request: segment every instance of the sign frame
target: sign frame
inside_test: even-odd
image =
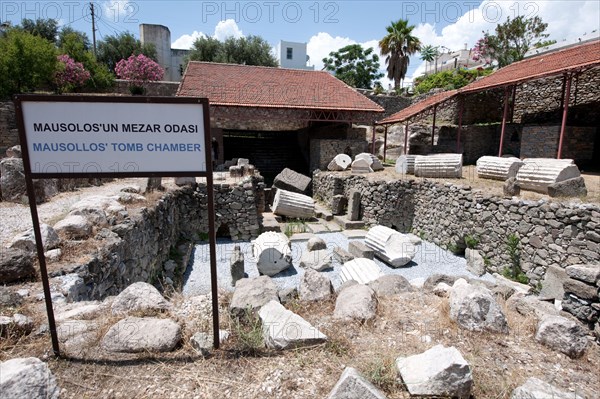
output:
[[[87,178],[91,177],[104,178],[170,177],[206,177],[207,194],[211,284],[213,323],[213,345],[215,349],[219,348],[219,332],[218,293],[216,259],[216,237],[211,138],[209,107],[209,102],[208,98],[185,97],[106,96],[90,95],[52,95],[20,94],[13,97],[25,174],[26,186],[36,243],[36,249],[39,262],[49,326],[54,354],[60,357],[60,350],[52,301],[50,294],[50,287],[42,239],[33,183],[33,179],[56,178]],[[159,171],[151,172],[134,172],[130,171],[78,173],[32,172],[31,168],[23,106],[24,102],[83,103],[148,104],[178,104],[197,105],[201,107],[203,112],[203,120],[205,155],[205,170],[196,172],[185,171],[181,172],[163,172]]]

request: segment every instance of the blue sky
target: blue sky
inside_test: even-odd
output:
[[[582,37],[600,29],[600,1],[557,1],[489,1],[313,1],[143,1],[95,1],[97,17],[97,39],[127,30],[138,36],[140,22],[169,26],[173,46],[186,49],[198,35],[214,36],[221,39],[229,35],[237,36],[253,34],[263,36],[274,48],[280,39],[308,43],[308,53],[317,70],[322,67],[321,58],[347,44],[357,43],[377,48],[377,41],[385,35],[385,26],[393,20],[406,17],[415,27],[415,33],[424,44],[442,45],[453,50],[473,46],[484,30],[492,31],[497,23],[505,21],[507,16],[513,18],[517,15],[533,16],[538,15],[549,25],[550,38],[559,40]],[[0,20],[17,24],[23,18],[57,18],[61,23],[86,32],[91,39],[91,25],[89,15],[89,2],[65,1],[13,1],[1,0],[0,5]],[[413,78],[425,69],[417,54],[412,58],[407,78]]]

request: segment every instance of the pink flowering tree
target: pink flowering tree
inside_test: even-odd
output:
[[[132,55],[127,59],[122,59],[115,65],[115,72],[118,78],[124,79],[129,81],[129,89],[132,94],[143,94],[145,90],[144,86],[145,82],[161,80],[164,74],[164,70],[156,62],[142,54],[136,55]]]
[[[84,67],[82,63],[75,61],[67,55],[63,54],[58,56],[58,66],[54,78],[54,82],[58,93],[68,92],[84,85],[90,78],[90,73]]]
[[[476,43],[473,49],[473,53],[472,58],[474,61],[478,61],[482,60],[484,63],[484,65],[491,65],[493,58],[493,51],[490,45],[491,45],[492,38],[488,34],[484,34],[484,37],[480,38]]]

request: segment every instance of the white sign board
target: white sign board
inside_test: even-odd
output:
[[[22,101],[23,122],[32,173],[66,174],[77,173],[93,174],[98,173],[206,172],[205,125],[203,103],[120,102],[64,101]]]

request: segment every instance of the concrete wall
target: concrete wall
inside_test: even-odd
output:
[[[169,28],[165,26],[152,24],[140,24],[140,41],[143,43],[150,43],[155,45],[157,53],[157,60],[160,65],[165,71],[163,80],[167,81],[176,82],[182,81],[184,58],[189,52],[189,50],[177,49],[171,49],[171,36]]]

